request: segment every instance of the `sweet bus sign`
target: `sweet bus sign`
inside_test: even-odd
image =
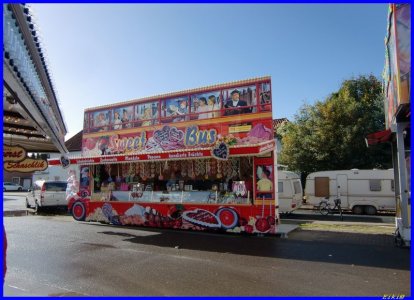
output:
[[[79,193],[70,199],[69,208],[74,218],[80,221],[96,221],[114,224],[199,230],[218,230],[227,232],[266,233],[273,234],[277,232],[278,208],[275,187],[277,172],[275,165],[275,145],[272,123],[271,81],[269,76],[140,99],[111,105],[85,109],[81,157],[67,157],[67,163],[80,165],[79,184]],[[60,160],[49,160],[49,165],[61,165]]]

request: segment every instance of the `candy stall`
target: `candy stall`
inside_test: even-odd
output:
[[[66,158],[70,164],[80,165],[79,192],[69,200],[69,210],[77,221],[90,221],[113,224],[198,230],[210,230],[243,233],[275,233],[278,222],[278,207],[274,184],[277,180],[275,141],[272,126],[271,83],[269,76],[189,90],[85,109],[82,156]],[[49,165],[60,165],[59,160],[50,160]]]

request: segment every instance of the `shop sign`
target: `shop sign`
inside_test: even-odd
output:
[[[10,172],[17,172],[28,173],[36,171],[43,171],[48,168],[48,164],[47,160],[26,158],[22,161],[18,162],[5,162],[4,165],[4,170]]]
[[[275,144],[274,142],[267,144],[259,148],[259,153],[263,153],[271,150],[274,150]]]
[[[229,126],[229,133],[231,134],[235,133],[248,132],[252,129],[252,125],[239,125],[235,126]]]
[[[175,127],[166,125],[161,128],[150,133],[144,132],[135,136],[123,136],[115,135],[87,138],[83,140],[83,154],[89,156],[115,154],[125,154],[145,150],[145,152],[157,152],[179,150],[183,150],[189,147],[209,146],[215,143],[218,135],[216,129],[200,130],[198,126],[190,126],[182,130]]]
[[[3,145],[3,161],[6,162],[18,162],[24,160],[26,157],[26,151],[23,147],[19,146],[17,146]]]

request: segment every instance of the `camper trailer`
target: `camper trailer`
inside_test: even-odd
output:
[[[305,192],[306,202],[316,207],[318,206],[320,202],[326,198],[333,204],[335,198],[341,198],[341,207],[345,210],[351,210],[355,214],[363,214],[374,215],[379,211],[396,211],[396,202],[394,194],[394,176],[393,169],[385,170],[363,170],[354,169],[350,170],[344,170],[322,171],[309,174],[306,179]]]
[[[302,202],[303,193],[300,178],[297,174],[289,171],[278,171],[278,188],[279,210],[280,213],[289,213],[301,207]]]

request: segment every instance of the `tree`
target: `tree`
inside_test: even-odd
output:
[[[338,92],[332,94],[324,101],[318,101],[313,105],[304,104],[295,116],[294,121],[285,125],[278,133],[283,145],[280,157],[280,162],[289,166],[291,170],[307,173],[315,171],[360,168],[358,169],[388,168],[392,166],[390,145],[385,144],[367,148],[365,138],[368,134],[385,129],[385,123],[381,82],[374,76],[370,75],[344,81]]]

